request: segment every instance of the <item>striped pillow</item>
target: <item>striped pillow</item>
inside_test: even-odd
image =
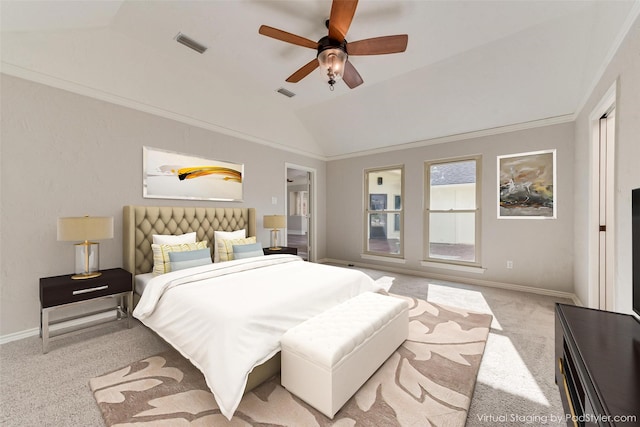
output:
[[[210,264],[212,263],[211,254],[208,248],[200,249],[182,252],[169,252],[170,266],[170,271],[175,271],[187,268]]]
[[[233,245],[241,245],[245,244],[256,243],[256,238],[254,235],[253,237],[238,239],[228,239],[218,240],[217,252],[219,255],[219,261],[228,261],[233,259]]]
[[[170,271],[170,259],[168,254],[171,252],[183,252],[207,248],[207,242],[202,240],[201,242],[191,243],[186,243],[175,245],[167,245],[151,244],[152,247],[154,263],[153,273],[157,275],[166,273]]]
[[[263,251],[261,243],[250,243],[252,244],[233,245],[233,259],[242,259],[246,258],[264,256],[264,251]]]

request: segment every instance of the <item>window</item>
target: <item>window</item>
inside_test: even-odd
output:
[[[403,257],[403,243],[402,239],[403,229],[403,205],[402,201],[404,184],[403,171],[402,165],[393,167],[372,169],[365,170],[365,215],[364,219],[365,229],[365,238],[364,249],[365,253],[376,255],[399,257]]]
[[[480,227],[480,190],[479,186],[480,166],[480,156],[468,158],[443,161],[425,162],[425,176],[427,185],[425,185],[425,230],[426,234],[425,259],[431,261],[470,265],[480,265],[479,247]]]

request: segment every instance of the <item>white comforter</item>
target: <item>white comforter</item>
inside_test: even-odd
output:
[[[338,304],[363,292],[377,290],[377,286],[371,278],[360,271],[306,262],[293,255],[271,255],[263,257],[244,259],[186,269],[157,276],[148,283],[133,315],[171,344],[202,371],[223,415],[231,419],[242,398],[248,375],[254,367],[266,361],[280,350],[280,337],[290,328]]]

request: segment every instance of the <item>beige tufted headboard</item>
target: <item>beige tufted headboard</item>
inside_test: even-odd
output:
[[[153,234],[181,234],[196,231],[198,241],[206,240],[213,252],[214,231],[233,231],[246,228],[247,237],[256,235],[256,221],[254,208],[219,208],[185,207],[123,206],[123,264],[125,269],[133,274],[139,274],[151,272],[153,268],[152,238]]]

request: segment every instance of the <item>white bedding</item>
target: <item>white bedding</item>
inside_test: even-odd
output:
[[[134,288],[135,292],[139,295],[143,294],[147,284],[150,280],[156,276],[155,274],[151,273],[145,273],[141,274],[136,274],[134,278]]]
[[[172,272],[155,277],[149,281],[133,315],[165,339],[202,371],[223,415],[231,419],[242,398],[248,375],[254,367],[266,361],[280,350],[280,337],[290,328],[360,293],[378,290],[374,281],[361,271],[306,262],[297,256],[287,255],[271,255],[263,257],[243,259],[208,265]]]

